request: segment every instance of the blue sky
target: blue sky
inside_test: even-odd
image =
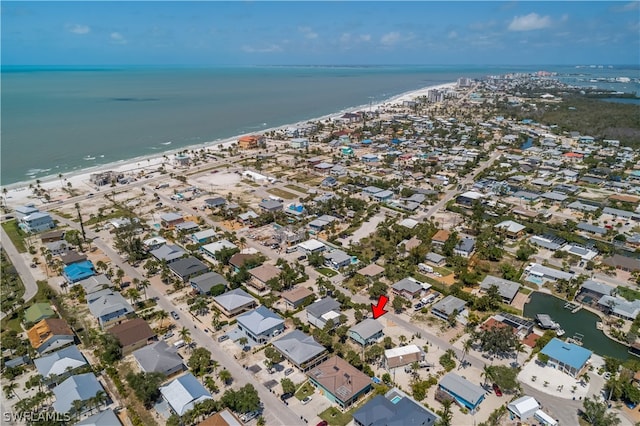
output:
[[[1,2],[2,34],[2,64],[70,65],[173,64],[177,65],[380,64],[509,64],[640,64],[640,2],[376,2],[354,1],[312,2],[277,2],[255,1],[220,2]]]

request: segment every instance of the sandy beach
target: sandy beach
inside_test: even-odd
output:
[[[76,171],[72,173],[64,174],[62,178],[53,175],[39,178],[41,188],[51,191],[52,200],[49,204],[55,202],[60,198],[56,195],[63,196],[67,194],[61,189],[71,183],[72,188],[90,192],[96,189],[89,183],[91,174],[109,170],[125,174],[134,172],[149,171],[154,171],[167,161],[165,157],[170,157],[180,152],[203,149],[210,150],[214,148],[218,152],[220,144],[224,149],[236,142],[241,135],[225,139],[212,141],[201,144],[188,146],[156,153],[146,156],[106,164]],[[442,90],[455,88],[456,82],[429,86],[397,95],[372,105],[362,105],[344,109],[340,111],[320,117],[312,118],[295,123],[264,129],[256,133],[265,133],[289,127],[293,127],[310,122],[337,118],[349,111],[369,110],[373,111],[412,100],[422,96],[426,96],[429,90],[437,89]],[[42,204],[42,202],[34,197],[29,185],[35,185],[36,180],[25,181],[3,186],[2,190],[7,205],[15,207],[29,203]]]

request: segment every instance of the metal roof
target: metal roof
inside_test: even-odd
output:
[[[284,320],[279,316],[264,306],[261,306],[256,309],[242,315],[237,318],[237,322],[256,335],[259,335],[279,325],[284,324]]]
[[[382,325],[376,319],[368,318],[353,326],[349,330],[350,333],[356,333],[360,336],[365,340],[381,332],[383,329]]]
[[[46,378],[52,374],[61,375],[65,373],[68,368],[74,369],[87,364],[86,360],[82,354],[75,345],[73,345],[62,349],[49,355],[34,359],[34,364],[39,374]]]
[[[273,342],[273,346],[285,356],[294,362],[295,364],[300,365],[312,359],[326,351],[326,348],[315,341],[314,337],[306,335],[306,334],[299,330],[294,330],[294,331]]]
[[[484,397],[485,393],[484,389],[477,385],[476,385],[460,376],[451,372],[445,375],[439,382],[439,386],[448,391],[474,406],[480,402]]]
[[[163,339],[157,342],[139,349],[133,352],[134,357],[140,366],[142,371],[150,373],[151,372],[158,372],[163,373],[174,369],[183,363],[182,358],[176,353],[177,349],[168,345]]]
[[[580,346],[570,343],[565,342],[554,337],[540,352],[547,355],[552,359],[574,368],[579,369],[583,367],[592,354],[592,352]]]
[[[159,388],[162,395],[176,413],[181,416],[187,411],[193,408],[196,403],[201,402],[207,399],[212,399],[211,395],[195,377],[190,373],[188,373]]]
[[[256,300],[249,294],[245,291],[240,288],[232,290],[218,296],[214,297],[214,301],[217,303],[229,312],[231,312],[236,309],[249,304],[255,303]]]
[[[73,407],[73,401],[77,400],[84,401],[94,397],[98,391],[104,391],[101,385],[93,373],[87,373],[78,375],[71,376],[53,389],[56,400],[53,404],[54,410],[59,413],[65,413],[70,411]]]

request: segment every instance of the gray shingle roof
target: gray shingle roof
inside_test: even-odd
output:
[[[454,296],[450,295],[433,305],[432,310],[439,311],[449,316],[454,310],[460,313],[465,306],[467,302]]]
[[[353,416],[357,423],[368,426],[429,426],[434,425],[438,417],[426,408],[409,397],[397,389],[392,389],[384,396],[379,394],[355,412]],[[398,402],[391,402],[398,397],[402,397]]]
[[[176,352],[178,351],[173,347],[171,347],[163,340],[157,342],[137,350],[133,352],[133,355],[144,372],[163,372],[172,370],[183,363],[181,358]]]
[[[169,267],[171,270],[183,279],[190,276],[204,272],[209,271],[209,267],[195,257],[188,257],[186,258],[182,258],[175,261],[170,264]]]
[[[330,297],[326,297],[322,299],[313,303],[306,308],[307,312],[316,318],[320,318],[320,317],[328,312],[333,311],[340,312],[340,303],[334,299]]]
[[[131,306],[120,293],[115,293],[110,290],[104,290],[99,292],[93,293],[95,295],[101,294],[99,297],[89,302],[88,307],[90,311],[95,318],[100,318],[113,312],[123,310],[127,313],[133,312],[133,308]]]
[[[203,274],[196,277],[190,279],[190,283],[195,284],[199,288],[206,293],[210,291],[214,286],[221,284],[227,285],[227,282],[225,278],[219,274],[215,272],[208,272]]]
[[[600,282],[592,280],[588,280],[583,283],[581,288],[589,291],[597,293],[603,295],[607,295],[611,296],[615,288]]]
[[[168,262],[178,259],[183,256],[186,252],[179,247],[175,245],[170,245],[166,244],[150,252],[152,256],[153,256],[160,260],[164,260]]]
[[[416,281],[407,277],[393,284],[392,288],[399,292],[403,291],[411,293],[415,293],[422,290],[422,285]]]
[[[500,295],[504,298],[506,298],[510,300],[514,298],[520,288],[520,284],[516,282],[512,281],[489,275],[480,283],[480,288],[487,290],[492,286],[496,286]]]
[[[300,365],[314,358],[325,351],[326,351],[325,347],[316,342],[314,338],[298,330],[294,330],[294,331],[273,342],[273,346],[296,364]]]
[[[77,423],[76,422],[76,426],[121,426],[121,423],[114,411],[110,409],[108,409],[97,413]]]

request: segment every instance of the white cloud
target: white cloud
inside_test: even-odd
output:
[[[393,45],[397,43],[401,40],[401,36],[400,33],[396,32],[392,32],[385,34],[381,37],[380,41],[383,45],[388,47]]]
[[[110,34],[110,38],[112,42],[112,43],[119,44],[127,44],[128,42],[124,36],[118,32],[113,32]]]
[[[371,41],[371,35],[369,34],[363,34],[359,37],[361,41],[367,42]]]
[[[453,31],[449,32],[447,37],[450,39],[454,39],[458,37],[458,35],[456,31]]]
[[[68,31],[74,34],[80,35],[84,35],[90,33],[91,29],[89,26],[80,24],[74,24],[72,25],[68,25],[67,28]]]
[[[299,27],[298,30],[303,34],[305,38],[311,39],[315,39],[318,38],[318,34],[315,32],[309,27]]]
[[[640,2],[636,1],[632,1],[622,6],[618,6],[614,8],[615,11],[622,12],[634,11],[640,9]]]
[[[246,45],[242,47],[242,50],[247,53],[273,53],[282,52],[282,47],[276,44],[271,44],[264,47],[255,47]]]
[[[551,19],[547,16],[541,16],[536,13],[531,13],[527,15],[519,16],[515,16],[507,28],[511,31],[528,31],[541,29],[549,27],[551,24]]]

